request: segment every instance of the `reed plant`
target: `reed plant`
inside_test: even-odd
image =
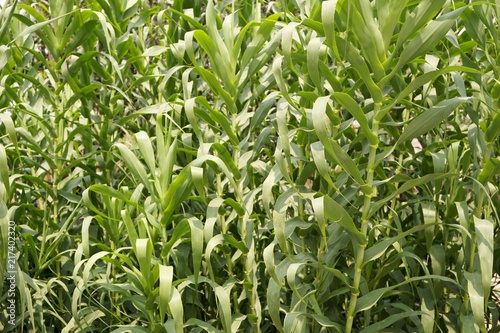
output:
[[[0,281],[0,332],[294,332],[301,333],[348,332],[500,332],[500,295],[494,279],[500,274],[499,216],[500,204],[500,69],[499,37],[500,1],[390,0],[267,1],[157,0],[5,0],[0,11]],[[16,256],[15,322],[9,320],[8,258]],[[15,230],[15,249],[9,245],[11,225]]]

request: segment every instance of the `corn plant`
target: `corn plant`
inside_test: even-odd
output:
[[[499,332],[498,247],[500,96],[498,40],[500,1],[389,0],[267,1],[154,1],[76,0],[10,1],[0,5],[0,277],[7,282],[10,227],[15,224],[16,246],[15,321],[9,321],[10,281],[0,287],[0,330],[7,332],[364,332]]]

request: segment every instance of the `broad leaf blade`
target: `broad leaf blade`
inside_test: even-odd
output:
[[[396,144],[400,144],[408,140],[410,140],[426,133],[433,129],[448,117],[450,113],[454,111],[458,106],[464,102],[469,100],[470,98],[456,97],[451,99],[443,101],[435,106],[428,109],[412,120],[398,140]]]

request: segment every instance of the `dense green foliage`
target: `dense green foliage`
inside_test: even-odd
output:
[[[499,251],[500,95],[500,1],[390,0],[331,0],[225,1],[67,0],[21,1],[7,0],[0,13],[0,278],[5,280],[9,221],[16,223],[17,287],[16,327],[7,324],[7,283],[0,286],[0,331],[5,332],[364,332],[500,332],[499,303],[492,277],[500,273]]]

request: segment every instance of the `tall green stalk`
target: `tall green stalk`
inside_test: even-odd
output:
[[[367,244],[359,244],[356,252],[353,282],[351,295],[347,311],[345,333],[351,333],[356,309],[357,301],[360,293],[359,289],[363,272],[364,256]],[[378,143],[374,145],[370,145],[370,149],[366,171],[366,187],[372,192],[369,194],[365,193],[362,211],[360,232],[366,237],[368,232],[369,222],[369,214],[371,206],[371,201],[374,196],[376,196],[376,188],[373,184],[374,178],[375,159],[378,147]],[[378,138],[379,124],[375,117],[380,109],[381,105],[380,103],[375,103],[374,114],[371,130]]]

